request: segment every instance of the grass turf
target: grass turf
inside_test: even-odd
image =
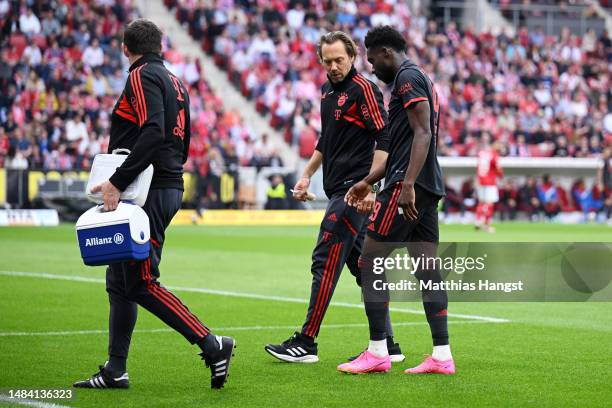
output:
[[[408,361],[395,367],[388,375],[350,376],[335,372],[336,365],[365,346],[368,335],[362,308],[330,307],[318,340],[321,362],[315,365],[294,365],[277,362],[263,351],[263,344],[285,340],[301,323],[307,306],[299,303],[179,291],[175,292],[209,326],[238,339],[238,348],[229,382],[223,391],[209,390],[209,374],[196,355],[197,350],[174,332],[146,332],[165,326],[142,309],[133,339],[129,367],[132,387],[128,391],[76,390],[74,400],[56,403],[77,407],[208,406],[413,406],[602,406],[612,397],[609,342],[612,331],[610,303],[458,303],[450,305],[450,312],[510,319],[509,323],[476,322],[452,317],[449,329],[458,371],[456,376],[406,376],[400,371],[419,362],[423,353],[431,352],[429,331],[422,315],[394,312],[392,318]],[[171,227],[168,232],[160,281],[169,286],[203,288],[307,299],[310,283],[310,253],[316,237],[317,228],[229,227]],[[99,330],[106,329],[108,305],[103,283],[45,279],[29,276],[8,276],[10,271],[56,274],[103,279],[105,269],[84,267],[80,260],[72,225],[55,228],[0,229],[0,333]],[[95,334],[70,334],[51,336],[0,336],[0,394],[6,394],[6,388],[64,388],[94,372],[105,357],[107,336],[104,332]],[[500,224],[496,235],[477,233],[467,226],[442,226],[441,237],[443,241],[610,241],[611,228],[594,225],[563,226],[551,224]],[[333,300],[358,304],[361,298],[348,271],[344,272]],[[420,304],[403,304],[396,307],[421,310]]]

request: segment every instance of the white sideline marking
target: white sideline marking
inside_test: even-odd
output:
[[[14,404],[39,408],[71,408],[64,405],[61,405],[34,400],[26,399],[21,399],[11,398],[7,395],[0,394],[0,401]]]
[[[0,332],[0,337],[22,337],[45,336],[89,335],[98,334],[107,334],[109,330],[83,330],[61,331],[35,332]],[[291,326],[255,326],[233,327],[215,327],[211,328],[214,332],[239,331],[254,331],[277,330],[295,330],[299,329],[296,325]],[[368,323],[349,323],[345,324],[323,324],[320,329],[336,329],[355,328],[368,327]],[[169,328],[160,328],[158,329],[137,329],[133,331],[136,333],[170,333],[176,331]],[[451,320],[448,325],[463,324],[487,324],[492,322],[474,320],[465,320],[457,321]],[[414,326],[426,325],[428,322],[399,322],[393,324],[393,327]]]
[[[201,288],[174,286],[166,286],[167,289],[172,290],[197,293],[201,293],[226,296],[275,301],[308,304],[309,300],[307,299],[250,293]],[[48,279],[105,284],[105,279],[68,275],[28,272],[6,271],[0,271],[0,276],[10,276],[27,277]],[[485,321],[495,323],[506,323],[511,321],[507,319],[476,315],[449,313],[448,317]],[[331,302],[329,306],[333,306],[363,309],[363,303]],[[405,308],[390,307],[389,310],[395,312],[423,315],[425,313],[421,310]]]

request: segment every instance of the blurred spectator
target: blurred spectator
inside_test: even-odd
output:
[[[82,61],[86,66],[93,67],[97,67],[103,64],[104,60],[104,53],[101,47],[100,47],[98,39],[94,38],[91,43],[84,51],[82,55]]]
[[[560,211],[561,207],[558,194],[556,185],[550,179],[549,175],[544,175],[542,179],[542,183],[537,187],[538,194],[538,198],[541,204],[541,207],[546,217],[550,219],[557,215]]]
[[[502,221],[509,220],[515,220],[517,215],[518,205],[518,199],[519,193],[515,186],[512,179],[506,179],[503,185],[499,191],[499,195],[498,210]]]
[[[287,197],[286,188],[282,176],[278,175],[271,176],[271,184],[266,193],[267,199],[265,206],[265,210],[277,210],[288,209]]]
[[[42,34],[47,37],[56,36],[61,33],[61,27],[59,22],[54,16],[53,11],[48,11],[44,13],[45,16],[41,24],[42,28]]]
[[[28,7],[25,12],[25,14],[21,14],[19,21],[19,25],[21,32],[29,36],[40,33],[41,29],[41,24],[39,19],[33,12],[32,8]]]
[[[605,192],[602,184],[599,183],[595,184],[590,190],[586,185],[583,179],[578,179],[572,188],[572,195],[580,211],[582,211],[585,221],[595,218],[596,214],[603,209],[604,203],[604,196]]]
[[[445,181],[445,188],[446,194],[444,198],[443,205],[443,210],[446,215],[450,213],[461,213],[463,216],[464,210],[464,206],[463,199],[460,193],[447,183]]]
[[[527,213],[529,219],[533,221],[536,220],[542,207],[535,178],[531,177],[527,177],[526,182],[518,191],[518,209]]]
[[[558,157],[569,157],[570,155],[569,148],[568,150],[567,143],[567,138],[563,135],[559,135],[555,140],[555,147],[553,151],[553,156]]]
[[[464,210],[469,211],[475,211],[478,203],[477,194],[476,190],[474,186],[474,181],[472,178],[468,178],[463,182],[461,189],[461,194],[463,198],[463,206]]]
[[[10,146],[7,152],[7,156],[4,163],[4,168],[12,170],[22,170],[28,168],[28,162],[21,152],[14,146]]]

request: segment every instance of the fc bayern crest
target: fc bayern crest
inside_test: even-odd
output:
[[[342,92],[344,93],[341,93],[338,99],[338,105],[339,107],[343,106],[346,102],[348,98],[348,94],[346,92]]]

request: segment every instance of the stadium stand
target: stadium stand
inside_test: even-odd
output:
[[[2,35],[0,54],[3,62],[0,75],[0,166],[11,169],[77,170],[88,169],[95,154],[106,151],[108,146],[109,114],[127,79],[127,60],[121,52],[121,27],[128,21],[140,15],[132,2],[94,1],[59,1],[56,8],[51,1],[42,6],[25,7],[19,2],[0,1],[0,24]],[[192,115],[192,140],[190,156],[186,169],[207,176],[209,172],[224,171],[235,160],[241,165],[267,166],[273,160],[274,148],[245,123],[238,112],[225,110],[221,99],[211,91],[202,73],[200,62],[182,54],[165,38],[165,58],[170,68],[183,80],[190,90]]]
[[[309,156],[313,135],[318,133],[319,115],[316,95],[326,76],[316,60],[314,50],[319,34],[335,28],[350,32],[360,43],[370,25],[392,24],[402,30],[409,41],[409,55],[433,74],[445,114],[440,136],[441,156],[472,156],[482,131],[491,132],[503,155],[543,157],[554,156],[596,157],[601,154],[602,145],[612,142],[612,123],[609,62],[612,55],[610,33],[591,30],[582,39],[564,29],[559,36],[545,35],[541,29],[520,28],[514,39],[503,33],[496,36],[486,32],[477,34],[452,22],[443,27],[399,1],[371,2],[335,2],[303,1],[258,3],[245,1],[238,6],[230,2],[218,2],[213,9],[200,2],[166,0],[166,5],[175,10],[177,17],[215,58],[219,66],[226,67],[229,76],[242,92],[253,100],[262,114],[269,114],[272,125],[285,129],[287,142],[298,145],[303,158]],[[363,50],[355,66],[368,73]]]
[[[276,128],[284,130],[286,139],[304,159],[311,156],[320,130],[319,88],[326,78],[314,51],[320,34],[337,28],[351,33],[361,46],[369,26],[389,23],[402,30],[409,42],[409,55],[435,77],[443,111],[439,154],[453,157],[474,156],[481,134],[489,133],[503,156],[528,157],[603,157],[608,164],[594,186],[576,179],[571,188],[555,184],[542,195],[542,179],[507,180],[500,190],[500,215],[511,220],[521,211],[534,219],[557,210],[563,212],[582,211],[587,217],[594,213],[610,216],[612,184],[609,147],[612,140],[610,65],[612,50],[609,32],[590,30],[581,39],[564,28],[557,37],[548,35],[540,28],[519,27],[515,38],[505,34],[476,33],[453,22],[443,26],[400,1],[345,2],[307,1],[222,1],[164,0],[179,21],[226,72],[230,80]],[[106,151],[108,144],[109,113],[125,82],[127,63],[120,49],[122,25],[139,14],[131,1],[75,0],[25,7],[22,2],[0,0],[0,55],[4,63],[0,68],[0,166],[9,169],[75,170],[88,169],[95,154]],[[170,68],[186,82],[192,96],[192,144],[186,170],[198,175],[196,197],[209,208],[233,208],[238,203],[220,200],[223,191],[236,188],[235,182],[224,182],[224,175],[231,174],[237,182],[239,167],[281,166],[283,161],[266,135],[258,135],[236,111],[224,110],[222,98],[210,91],[201,62],[181,53],[165,38],[165,57]],[[467,179],[460,188],[450,188],[443,210],[448,213],[470,211],[476,204],[472,180]],[[363,47],[355,66],[370,77],[364,51]],[[553,204],[543,206],[544,198],[554,197]]]

